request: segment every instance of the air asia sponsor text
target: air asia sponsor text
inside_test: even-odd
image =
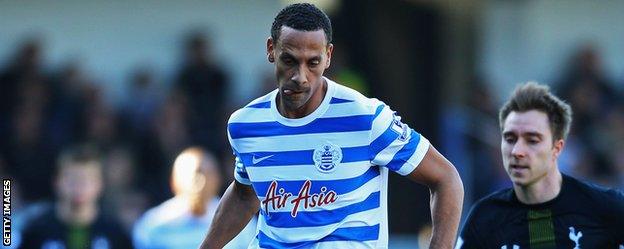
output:
[[[274,211],[285,207],[288,201],[293,205],[291,212],[291,217],[296,217],[300,207],[304,209],[323,206],[333,203],[339,198],[334,190],[327,191],[326,187],[322,186],[319,193],[310,193],[312,183],[310,180],[306,180],[296,196],[291,193],[286,192],[282,187],[278,189],[278,185],[277,181],[273,181],[270,185],[267,191],[266,196],[262,203],[268,214],[269,210],[269,205]]]

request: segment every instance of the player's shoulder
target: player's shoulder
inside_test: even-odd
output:
[[[488,195],[480,199],[472,206],[467,219],[462,229],[461,236],[471,242],[468,243],[483,243],[482,239],[492,233],[494,229],[500,228],[509,218],[515,216],[513,210],[509,208],[512,205],[511,196],[514,192],[510,189],[504,189]]]
[[[494,207],[504,205],[509,205],[512,203],[513,197],[513,192],[511,188],[504,188],[506,189],[499,190],[492,193],[480,199],[475,203],[475,207],[484,207],[482,208]]]
[[[56,215],[56,207],[52,205],[47,205],[39,208],[40,210],[31,213],[27,215],[29,217],[20,217],[23,221],[23,222],[27,223],[27,226],[36,227],[52,223],[51,221],[55,219]],[[27,209],[32,207],[28,207],[25,209]]]
[[[132,228],[132,238],[135,244],[139,248],[147,248],[155,237],[162,236],[161,232],[167,230],[167,227],[180,221],[182,211],[187,209],[182,207],[180,202],[175,197],[147,210],[134,224]]]
[[[347,105],[352,108],[357,109],[375,110],[381,106],[386,106],[383,102],[375,98],[370,98],[357,91],[353,89],[343,85],[337,82],[327,79],[329,84],[333,84],[335,88],[330,104],[336,105],[337,104],[343,104]]]
[[[608,188],[582,180],[563,174],[564,186],[569,189],[578,194],[574,194],[577,198],[581,196],[587,198],[588,202],[593,203],[599,203],[612,204],[606,207],[615,207],[624,208],[624,193],[616,189]]]
[[[45,236],[56,233],[62,226],[56,215],[56,207],[52,205],[50,206],[45,206],[43,209],[36,213],[29,215],[29,217],[20,217],[24,223],[20,229],[22,234],[27,237],[30,236]]]
[[[136,225],[144,229],[149,230],[163,225],[169,223],[179,217],[181,210],[185,210],[182,202],[178,198],[174,197],[158,205],[147,210],[140,218]]]
[[[274,102],[271,100],[277,95],[277,89],[253,100],[241,108],[232,113],[227,123],[236,123],[241,122],[245,123],[250,122],[260,122],[267,121],[272,116],[268,114],[270,114],[271,106]]]
[[[513,192],[511,188],[506,188],[508,189],[503,189],[490,194],[478,200],[472,207],[470,212],[470,216],[474,219],[481,219],[485,217],[492,217],[494,213],[504,212],[514,206],[513,197]]]

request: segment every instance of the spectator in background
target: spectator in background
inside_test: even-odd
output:
[[[48,138],[49,133],[47,127],[50,90],[44,79],[34,75],[22,78],[18,82],[17,92],[13,93],[15,102],[11,113],[8,134],[0,139],[5,143],[6,159],[9,173],[25,186],[23,194],[25,202],[32,202],[44,199],[52,199],[53,195],[50,188],[51,178],[54,168],[52,163],[54,156],[54,149],[50,144]]]
[[[21,82],[28,78],[32,79],[36,78],[45,80],[45,76],[42,67],[41,53],[42,41],[37,38],[29,38],[20,46],[13,58],[8,61],[13,62],[2,72],[0,72],[0,137],[4,138],[10,133],[5,133],[10,125],[10,120],[13,113],[15,104],[18,102],[18,95],[16,95]]]
[[[102,203],[102,207],[106,210],[110,210],[117,220],[118,219],[126,232],[131,233],[132,226],[148,206],[148,202],[147,197],[143,191],[139,190],[136,175],[136,168],[133,151],[126,146],[122,146],[118,145],[110,150],[106,155],[104,162],[105,169],[104,176],[105,184],[106,188],[103,194]]]
[[[502,162],[500,155],[500,138],[498,134],[490,132],[498,128],[497,119],[497,100],[486,83],[477,77],[474,79],[474,83],[467,100],[468,128],[468,145],[471,150],[471,161],[474,172],[479,172],[474,177],[475,190],[474,195],[475,199],[479,199],[496,190],[509,186],[507,175],[499,166]]]
[[[228,80],[224,71],[214,61],[210,44],[204,34],[197,32],[189,35],[186,41],[184,62],[177,76],[175,84],[175,90],[183,94],[188,101],[189,111],[186,116],[188,123],[188,128],[193,144],[198,144],[216,152],[219,156],[222,150],[227,147],[225,138],[222,131],[224,130],[226,119],[224,102]]]
[[[596,48],[590,44],[586,44],[578,49],[570,61],[568,70],[559,84],[561,96],[567,100],[575,111],[575,117],[568,145],[570,153],[564,153],[562,157],[564,164],[562,170],[582,178],[614,187],[614,177],[618,174],[616,165],[611,156],[611,146],[605,146],[604,142],[618,136],[604,126],[602,121],[604,117],[608,117],[618,105],[618,100],[623,98],[604,74],[601,57]],[[570,162],[568,166],[565,162]]]
[[[136,224],[133,231],[134,246],[138,249],[165,248],[169,249],[178,248],[182,249],[189,248],[197,248],[206,234],[210,226],[219,201],[218,193],[220,189],[221,181],[218,164],[213,155],[197,147],[191,147],[182,152],[175,161],[171,178],[171,186],[175,197],[146,212]],[[230,243],[226,248],[246,248],[255,234],[255,219],[247,227],[237,238],[234,242]]]
[[[52,97],[50,103],[51,107],[50,128],[50,142],[57,148],[63,148],[72,144],[77,143],[84,129],[84,121],[87,114],[85,110],[88,106],[84,95],[89,84],[89,79],[81,66],[81,61],[74,59],[66,62],[52,80]]]
[[[49,162],[53,159],[52,150],[47,139],[48,106],[50,94],[50,90],[48,86],[48,80],[42,68],[42,41],[37,38],[29,38],[19,47],[13,58],[9,60],[11,64],[0,73],[0,153],[4,156],[6,164],[6,171],[24,186],[30,186],[23,191],[24,201],[31,202],[52,197],[49,176],[53,170]]]
[[[119,122],[118,114],[106,101],[103,95],[103,89],[97,84],[91,84],[86,90],[86,105],[84,119],[85,128],[82,140],[96,145],[102,149],[107,150],[113,147],[119,140],[118,128]]]
[[[136,66],[129,76],[127,100],[122,107],[121,115],[121,136],[124,142],[132,146],[136,161],[135,180],[142,189],[149,194],[149,206],[159,203],[170,197],[166,183],[169,175],[168,167],[182,148],[188,145],[188,138],[186,134],[186,120],[184,116],[186,112],[186,104],[180,93],[171,95],[168,99],[164,99],[165,95],[155,78],[153,68],[146,64]],[[141,202],[139,197],[135,195],[132,199],[136,202]]]
[[[495,103],[499,100],[492,93],[487,83],[480,77],[474,76],[470,82],[468,94],[462,99],[446,108],[442,115],[441,128],[441,136],[443,143],[443,153],[448,156],[450,161],[457,162],[457,166],[464,180],[466,192],[466,204],[470,204],[495,190],[510,186],[507,176],[504,171],[498,165],[502,164],[500,157],[500,135],[490,132],[498,128]]]
[[[614,88],[614,84],[606,77],[602,65],[602,58],[597,49],[591,44],[585,44],[578,49],[572,56],[565,74],[559,84],[560,88],[560,93],[567,99],[574,101],[572,107],[576,110],[575,115],[580,119],[574,122],[583,128],[591,122],[587,122],[586,118],[600,117],[602,111],[607,111],[611,105],[612,107],[618,98],[617,93]],[[579,96],[576,95],[581,88],[584,93]],[[575,107],[574,104],[580,104]]]
[[[150,129],[153,125],[159,107],[162,101],[162,95],[161,91],[156,84],[153,71],[150,67],[144,65],[137,67],[130,76],[128,97],[126,102],[123,107],[123,114],[127,129],[125,129],[125,137],[129,137],[134,141],[140,142],[145,140],[146,136],[150,136]]]
[[[40,217],[32,218],[30,223],[26,225],[22,235],[23,240],[19,248],[61,248],[72,249],[95,248],[130,248],[129,238],[121,232],[118,225],[109,218],[104,218],[98,207],[98,202],[103,186],[101,162],[97,152],[89,147],[78,147],[64,152],[60,156],[58,162],[58,169],[54,184],[57,195],[57,200],[54,206],[43,213]]]
[[[605,185],[619,188],[624,190],[624,153],[622,153],[624,150],[624,104],[619,104],[611,109],[600,121],[596,121],[598,124],[597,128],[594,132],[594,134],[597,138],[597,145],[599,150],[604,152],[605,160],[609,165],[606,165],[608,174],[604,174],[593,180]]]
[[[164,103],[159,109],[156,117],[156,121],[152,124],[151,135],[145,141],[135,144],[138,148],[138,177],[140,182],[140,186],[149,194],[150,205],[155,205],[165,200],[170,197],[168,182],[170,171],[170,167],[178,153],[190,144],[190,137],[187,128],[187,123],[186,119],[188,111],[185,98],[178,92],[172,92],[167,98]]]

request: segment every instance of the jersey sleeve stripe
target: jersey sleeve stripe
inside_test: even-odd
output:
[[[251,180],[250,180],[246,170],[245,166],[241,160],[238,152],[234,149],[233,149],[235,157],[234,178],[239,182],[246,185],[251,185]]]
[[[370,153],[372,153],[368,156],[372,159],[373,158],[380,152],[384,149],[386,148],[394,141],[399,137],[399,134],[393,131],[391,126],[393,125],[391,124],[390,124],[384,133],[375,139],[370,145]]]
[[[246,179],[250,179],[249,178],[248,174],[244,172],[236,171],[237,174],[241,177]]]
[[[383,105],[379,105],[376,109],[373,119],[376,119],[381,113],[385,107],[385,105],[381,104]]]
[[[308,124],[302,126],[292,127],[283,125],[278,122],[237,123],[230,123],[228,128],[229,128],[232,139],[251,137],[260,137],[286,135],[306,134],[315,133],[323,133],[344,132],[370,130],[370,125],[371,115],[355,115],[353,116],[325,118],[320,118]]]
[[[286,212],[272,212],[267,214],[264,209],[259,210],[266,218],[266,222],[268,226],[285,228],[292,227],[308,227],[321,226],[340,222],[348,216],[360,212],[373,209],[380,207],[380,192],[378,191],[372,193],[363,201],[339,208],[330,210],[310,212],[300,211],[296,217],[292,217],[290,211]]]
[[[401,149],[402,149],[402,144],[406,143],[397,139],[396,139],[388,146],[383,150],[378,153],[373,159],[371,162],[372,164],[380,166],[385,166],[393,159],[395,154]]]
[[[371,126],[371,132],[370,139],[375,140],[385,132],[388,127],[391,127],[393,116],[393,112],[388,107],[384,105],[380,105],[377,109],[376,113],[373,119]]]
[[[311,193],[321,193],[320,189],[323,187],[333,190],[339,195],[351,192],[357,189],[372,179],[380,175],[379,167],[372,167],[362,175],[350,179],[330,180],[317,180],[313,181],[310,190]],[[278,188],[283,188],[284,192],[296,194],[298,193],[305,181],[301,180],[295,181],[279,181]],[[272,182],[264,181],[266,182],[252,182],[259,198],[264,198]]]
[[[423,136],[419,135],[417,136],[420,136],[420,142],[419,142],[415,152],[413,154],[407,161],[406,163],[401,166],[397,172],[399,174],[404,176],[410,174],[420,163],[426,154],[430,145],[429,141]]]
[[[291,243],[281,242],[277,240],[271,238],[265,234],[260,230],[258,234],[259,243],[260,247],[265,248],[295,248],[304,247],[313,243],[321,242],[334,241],[364,241],[377,240],[379,235],[379,224],[371,226],[353,227],[341,228],[337,229],[333,232],[327,236],[319,240],[315,241],[307,241]]]
[[[394,171],[398,171],[408,160],[414,153],[420,140],[420,135],[412,129],[409,142],[402,147],[394,156],[390,162],[386,165],[390,170]]]
[[[236,172],[236,174],[234,174],[235,178],[235,180],[242,184],[249,185],[251,185],[251,182],[248,177],[247,175],[247,178],[246,178],[239,173],[241,172]]]

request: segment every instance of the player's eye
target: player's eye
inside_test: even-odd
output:
[[[294,60],[293,60],[290,58],[283,58],[282,61],[284,64],[291,66],[289,65],[294,65]]]
[[[313,61],[309,61],[311,62],[309,63],[311,67],[314,67],[319,65],[320,63],[320,61],[318,60],[311,60]]]
[[[508,136],[504,138],[504,141],[509,144],[512,144],[516,142],[516,138],[511,136]]]

